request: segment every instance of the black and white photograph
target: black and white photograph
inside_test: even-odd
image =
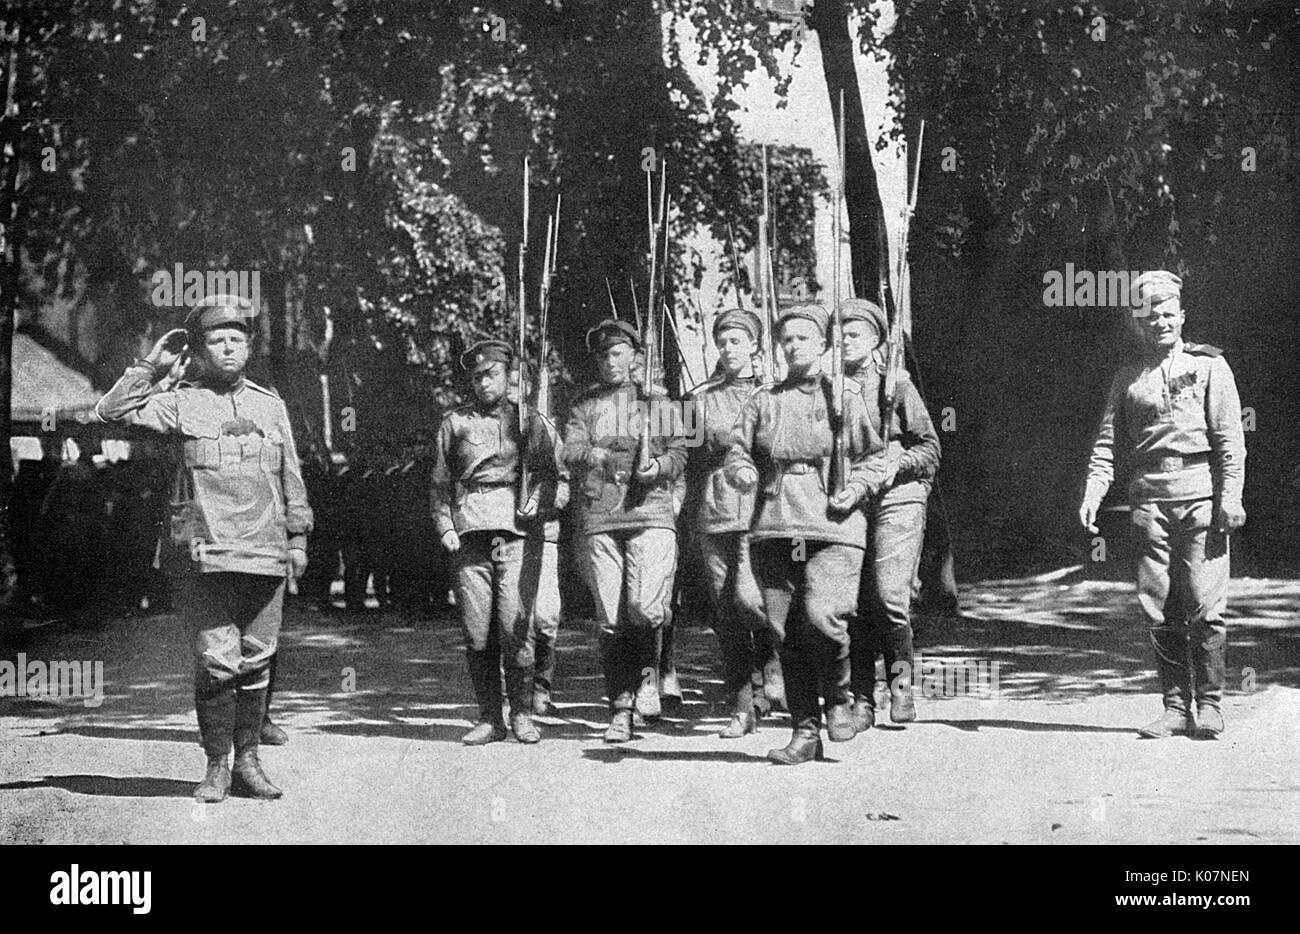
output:
[[[1251,872],[1236,846],[1300,844],[1300,119],[1300,8],[1290,0],[0,0],[0,249],[0,604],[0,843],[72,853],[26,900],[150,913],[149,877],[114,880],[111,845],[333,844],[1087,845],[1113,848],[1085,887],[1098,906],[1206,908],[1220,923],[1251,904]],[[1134,845],[1216,848],[1184,856],[1126,855]]]

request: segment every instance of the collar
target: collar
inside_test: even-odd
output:
[[[796,389],[806,394],[812,394],[820,388],[822,375],[821,371],[817,371],[802,377],[787,376],[782,385],[789,389]]]

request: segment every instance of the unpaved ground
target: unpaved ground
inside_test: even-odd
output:
[[[119,620],[95,630],[56,624],[27,630],[20,643],[4,645],[0,659],[103,659],[107,689],[103,706],[30,698],[0,698],[0,841],[26,843],[381,842],[785,842],[1176,843],[1300,843],[1300,581],[1236,580],[1233,585],[1227,736],[1219,743],[1137,740],[1133,730],[1159,708],[1147,648],[1133,620],[1131,585],[1064,577],[985,583],[963,589],[967,621],[927,633],[927,657],[999,664],[998,697],[923,697],[919,722],[902,729],[885,725],[847,744],[827,745],[830,761],[786,769],[769,765],[762,754],[787,738],[786,720],[766,721],[758,734],[730,743],[715,738],[727,711],[717,702],[716,643],[708,629],[684,629],[679,660],[687,696],[686,714],[639,730],[641,740],[620,748],[604,747],[600,675],[590,630],[576,621],[561,633],[558,717],[544,720],[545,741],[534,748],[507,742],[470,750],[456,742],[473,716],[459,633],[452,620],[415,620],[393,614],[349,616],[291,610],[282,660],[279,718],[293,736],[290,745],[263,751],[268,774],[287,791],[283,801],[196,806],[189,797],[203,767],[191,703],[186,646],[175,617]]]

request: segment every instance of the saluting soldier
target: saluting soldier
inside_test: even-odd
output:
[[[719,735],[725,739],[738,738],[756,731],[758,716],[769,710],[772,697],[784,706],[785,700],[774,643],[764,613],[762,597],[751,563],[748,535],[755,507],[754,492],[742,492],[725,480],[725,463],[732,432],[742,408],[759,386],[753,363],[762,333],[762,321],[752,312],[733,308],[716,316],[712,334],[719,353],[718,373],[686,396],[685,404],[693,407],[696,424],[702,426],[703,444],[691,452],[687,470],[693,514],[690,518],[701,555],[722,659],[724,686],[732,708],[731,720]]]
[[[203,802],[221,802],[229,792],[260,798],[278,798],[282,794],[264,775],[257,755],[271,661],[278,646],[287,571],[300,578],[307,565],[306,542],[313,521],[286,408],[276,392],[256,385],[243,375],[250,351],[251,321],[257,310],[241,296],[221,294],[206,298],[190,311],[185,327],[164,334],[145,359],[132,365],[95,407],[102,420],[122,420],[178,437],[182,453],[172,497],[172,541],[188,555],[180,584],[180,607],[193,635],[196,664],[195,701],[208,770],[194,797]],[[156,382],[183,367],[188,349],[193,347],[200,374],[168,391],[157,391]],[[234,743],[233,783],[228,756]]]
[[[923,545],[928,495],[940,461],[940,440],[918,390],[905,372],[899,372],[893,400],[885,400],[885,337],[888,332],[885,313],[869,299],[851,299],[841,303],[845,375],[860,386],[862,399],[876,434],[888,444],[885,482],[880,496],[863,503],[868,520],[867,543],[857,616],[850,627],[855,729],[860,733],[875,726],[875,662],[883,653],[885,678],[890,690],[890,720],[899,723],[916,720],[913,686],[914,660],[911,602]],[[882,423],[887,404],[889,424]]]
[[[506,342],[491,340],[477,343],[462,356],[461,367],[471,374],[475,400],[444,415],[437,434],[430,491],[433,515],[442,545],[455,560],[457,600],[466,637],[469,668],[480,720],[461,740],[468,745],[482,745],[504,739],[507,734],[502,711],[501,680],[503,667],[510,710],[510,727],[519,743],[536,744],[542,736],[532,717],[534,702],[534,612],[558,615],[558,558],[559,512],[567,502],[568,488],[558,457],[558,435],[537,415],[524,427],[508,398],[509,376],[514,358],[513,348]],[[519,502],[520,466],[525,457],[539,492],[532,505]]]
[[[779,764],[798,764],[822,757],[820,688],[831,741],[850,741],[855,734],[850,691],[849,622],[854,612],[867,532],[866,515],[858,505],[876,494],[884,483],[882,448],[858,392],[844,392],[842,419],[849,457],[849,474],[841,492],[832,492],[831,466],[835,447],[833,384],[821,369],[821,357],[827,346],[829,314],[821,305],[802,305],[785,310],[778,319],[779,338],[787,363],[787,375],[782,382],[759,389],[742,408],[726,461],[726,477],[744,493],[762,487],[750,534],[752,563],[762,590],[768,623],[777,637],[793,731],[789,745],[768,752],[768,758]]]
[[[1226,591],[1230,573],[1228,537],[1246,522],[1242,499],[1246,455],[1239,397],[1232,371],[1218,348],[1182,340],[1181,278],[1162,270],[1143,273],[1133,284],[1134,317],[1143,343],[1142,362],[1120,368],[1112,383],[1090,461],[1087,484],[1079,514],[1081,525],[1094,534],[1098,509],[1113,480],[1116,450],[1130,455],[1132,475],[1128,490],[1133,522],[1141,536],[1137,575],[1138,598],[1155,650],[1164,706],[1163,714],[1139,730],[1142,736],[1159,739],[1184,730],[1200,738],[1216,739],[1225,728],[1220,708],[1225,679]]]
[[[612,719],[603,739],[614,744],[632,739],[632,716],[640,695],[647,696],[659,676],[658,632],[672,621],[671,601],[677,553],[673,487],[682,475],[688,455],[679,425],[651,433],[649,462],[637,465],[643,409],[668,403],[667,397],[652,392],[649,400],[630,375],[640,340],[635,328],[622,321],[606,320],[587,333],[586,344],[596,360],[599,382],[575,399],[568,418],[563,454],[579,493],[575,506],[578,563],[592,594],[601,628],[602,660]]]

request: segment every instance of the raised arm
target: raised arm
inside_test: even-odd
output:
[[[169,391],[159,391],[157,385],[169,373],[183,365],[187,348],[186,341],[187,332],[183,329],[173,329],[159,339],[147,357],[127,367],[123,375],[95,406],[95,414],[102,421],[122,421],[164,433],[179,431],[179,420],[175,394]]]

